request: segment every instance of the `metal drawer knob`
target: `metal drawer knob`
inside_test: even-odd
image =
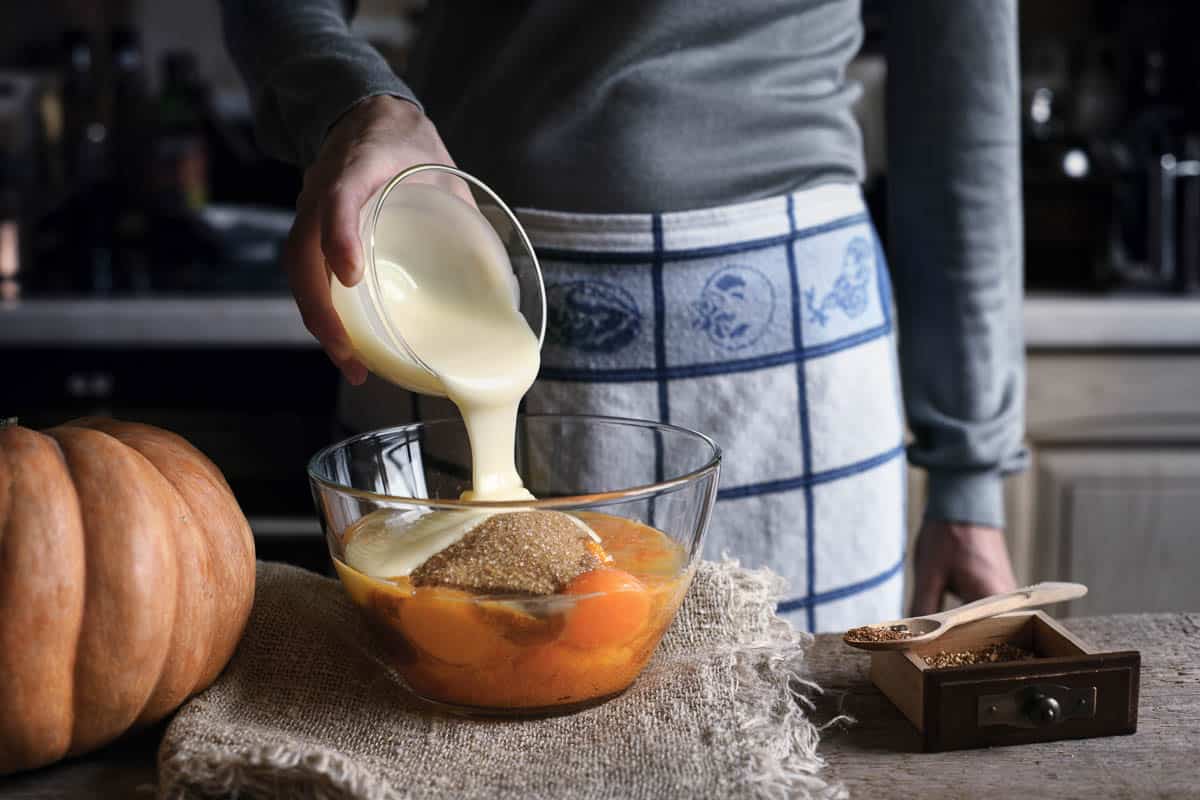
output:
[[[1037,726],[1047,726],[1060,722],[1062,718],[1062,711],[1059,701],[1052,697],[1038,692],[1032,696],[1025,706],[1024,712],[1027,718]]]

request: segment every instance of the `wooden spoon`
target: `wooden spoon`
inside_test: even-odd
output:
[[[1086,585],[1064,582],[1042,582],[1006,593],[990,596],[956,608],[926,616],[906,618],[872,625],[866,628],[909,634],[902,638],[874,641],[853,634],[865,630],[858,627],[847,632],[843,638],[847,645],[866,650],[902,650],[931,641],[959,625],[1015,610],[1051,604],[1083,597],[1087,592]]]

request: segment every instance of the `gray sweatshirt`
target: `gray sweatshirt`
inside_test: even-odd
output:
[[[432,2],[405,80],[396,77],[378,53],[348,31],[344,0],[222,0],[227,41],[253,95],[259,137],[269,153],[302,166],[312,163],[331,124],[363,97],[388,93],[423,105],[459,166],[479,175],[512,205],[589,212],[677,211],[753,200],[824,183],[862,180],[862,139],[850,110],[859,90],[844,74],[862,39],[858,0],[619,0],[603,3],[528,0]],[[888,32],[889,260],[896,288],[904,395],[913,441],[908,458],[930,472],[927,518],[1003,525],[1001,475],[1023,467],[1024,357],[1021,327],[1022,259],[1016,0],[892,0]]]

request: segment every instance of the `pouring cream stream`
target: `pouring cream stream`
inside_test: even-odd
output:
[[[470,441],[473,488],[461,495],[465,501],[514,501],[535,499],[524,487],[514,463],[516,420],[519,403],[535,379],[540,366],[539,342],[515,303],[515,280],[505,247],[481,213],[458,198],[427,184],[397,185],[374,231],[379,293],[374,315],[365,291],[344,288],[334,277],[332,284],[333,301],[361,360],[375,374],[418,392],[447,396],[461,411]],[[491,514],[483,511],[426,513],[398,534],[387,525],[366,526],[347,545],[346,556],[350,565],[373,576],[390,577],[408,574],[428,557],[455,542]],[[393,345],[377,320],[382,311],[409,347],[430,369],[426,370]],[[387,258],[396,253],[404,253],[404,260]]]

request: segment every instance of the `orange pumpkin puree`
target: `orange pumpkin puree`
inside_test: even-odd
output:
[[[602,567],[579,575],[557,595],[499,600],[441,586],[414,587],[406,576],[388,580],[368,577],[335,559],[335,567],[352,601],[363,610],[383,645],[384,656],[417,695],[443,703],[489,709],[533,710],[588,703],[622,692],[642,671],[679,607],[688,583],[686,551],[666,535],[636,521],[592,512],[577,514],[601,537],[603,550],[613,558]]]

